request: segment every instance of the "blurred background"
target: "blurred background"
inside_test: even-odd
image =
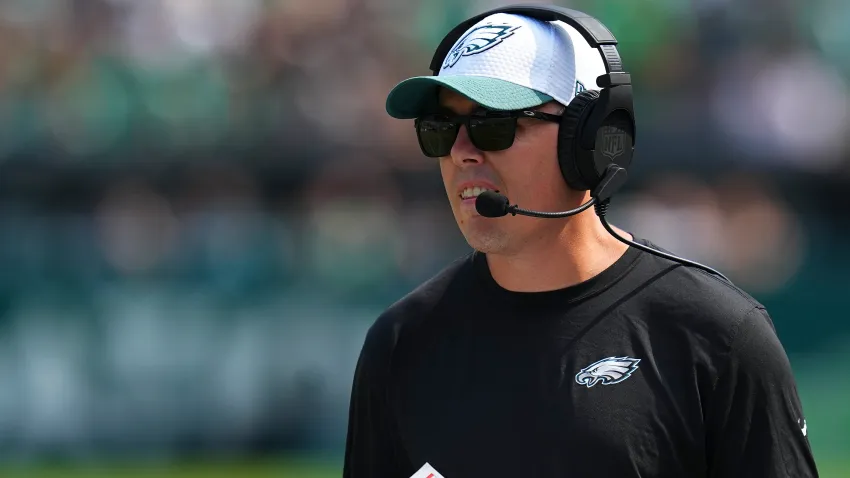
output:
[[[0,476],[241,476],[340,477],[352,373],[367,328],[386,306],[468,250],[451,217],[436,164],[419,153],[411,122],[393,120],[384,111],[385,94],[402,78],[426,73],[433,49],[449,29],[469,15],[518,0],[1,0],[0,5]],[[794,367],[808,418],[808,430],[823,477],[850,477],[850,316],[846,304],[850,293],[850,201],[845,200],[850,179],[850,1],[836,0],[578,0],[557,2],[600,17],[621,41],[620,51],[634,79],[639,127],[637,153],[628,189],[612,204],[611,222],[671,250],[719,268],[768,307]]]

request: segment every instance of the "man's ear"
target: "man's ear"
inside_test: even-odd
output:
[[[533,109],[540,111],[552,113],[558,115],[563,114],[567,107],[556,100],[552,100],[539,106]]]

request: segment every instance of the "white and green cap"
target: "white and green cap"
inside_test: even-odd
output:
[[[487,17],[473,26],[462,35],[447,54],[437,75],[413,77],[401,82],[389,93],[386,104],[387,113],[396,118],[405,119],[414,118],[436,107],[438,87],[444,87],[453,90],[488,109],[499,110],[514,110],[534,107],[553,100],[566,105],[582,90],[598,90],[596,79],[606,73],[602,57],[598,50],[590,46],[578,31],[562,21],[547,22],[513,14],[499,13]]]

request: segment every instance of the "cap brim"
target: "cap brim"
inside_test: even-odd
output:
[[[400,119],[408,119],[415,118],[437,106],[437,88],[442,87],[450,89],[489,109],[498,110],[514,110],[534,107],[553,100],[553,98],[538,91],[503,80],[489,77],[477,76],[459,76],[428,76],[414,77],[401,82],[389,93],[386,104],[386,110],[390,116]]]

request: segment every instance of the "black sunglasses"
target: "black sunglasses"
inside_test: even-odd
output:
[[[561,122],[561,116],[532,110],[517,110],[515,111],[489,111],[467,115],[461,115],[431,114],[417,118],[414,123],[417,136],[421,150],[425,156],[434,158],[448,156],[457,137],[461,125],[465,125],[472,144],[481,151],[498,151],[510,148],[514,142],[518,118],[532,118],[546,121]]]

